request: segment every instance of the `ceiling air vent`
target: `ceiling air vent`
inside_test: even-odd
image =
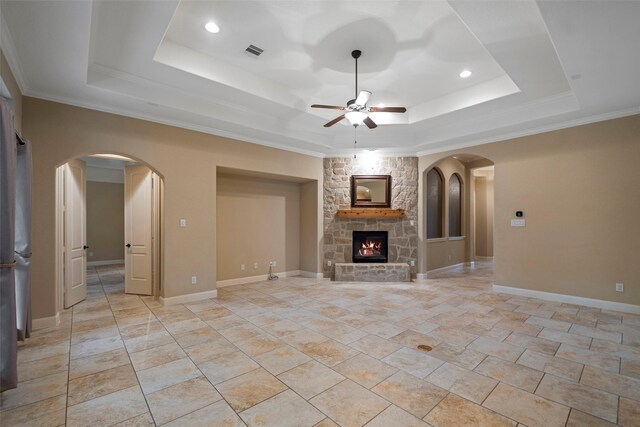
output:
[[[247,47],[245,51],[256,56],[260,56],[263,52],[263,49],[253,45],[249,45],[249,47]]]

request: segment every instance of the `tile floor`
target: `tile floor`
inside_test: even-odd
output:
[[[411,283],[338,283],[296,277],[220,289],[218,299],[164,307],[150,298],[123,294],[122,266],[106,266],[89,270],[88,299],[63,314],[60,327],[38,331],[18,349],[20,387],[0,395],[0,425],[241,426],[480,426],[640,426],[640,316],[494,293],[491,289],[491,264],[486,263],[445,273],[433,279]],[[416,350],[421,343],[434,347],[429,353]]]

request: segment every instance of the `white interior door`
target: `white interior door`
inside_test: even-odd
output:
[[[127,166],[125,172],[125,293],[152,295],[152,289],[152,172],[149,168],[142,166]]]
[[[65,267],[64,272],[65,293],[64,304],[67,308],[85,299],[87,290],[86,277],[86,224],[86,196],[85,163],[81,160],[73,160],[65,165],[64,176],[64,256]]]

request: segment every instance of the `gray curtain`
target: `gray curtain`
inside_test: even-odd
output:
[[[15,259],[14,252],[15,231],[14,227],[15,211],[15,197],[16,185],[15,181],[17,149],[16,140],[11,110],[6,100],[0,97],[0,392],[17,387],[17,353],[16,298],[14,276]]]
[[[31,176],[32,172],[31,151],[31,143],[25,140],[23,145],[18,145],[17,150],[16,183],[15,236],[15,253],[16,263],[15,276],[17,331],[19,341],[29,337],[31,332],[31,294],[30,290],[31,286],[30,264],[31,252]]]

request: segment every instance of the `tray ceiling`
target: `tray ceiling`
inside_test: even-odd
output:
[[[353,48],[364,51],[359,63],[359,88],[373,92],[369,105],[407,106],[407,114],[376,113],[377,130],[357,129],[358,146],[390,154],[414,154],[446,150],[559,127],[640,112],[640,86],[636,83],[640,70],[639,39],[640,2],[572,1],[538,2],[448,1],[182,1],[88,2],[2,1],[2,47],[26,95],[50,99],[320,156],[334,156],[351,152],[355,131],[345,123],[328,129],[321,126],[336,115],[334,111],[310,109],[312,103],[343,105],[354,96]],[[210,19],[219,24],[220,32],[212,35],[203,28]],[[258,58],[244,51],[251,44],[265,50]],[[467,80],[458,76],[466,68],[474,73]]]

